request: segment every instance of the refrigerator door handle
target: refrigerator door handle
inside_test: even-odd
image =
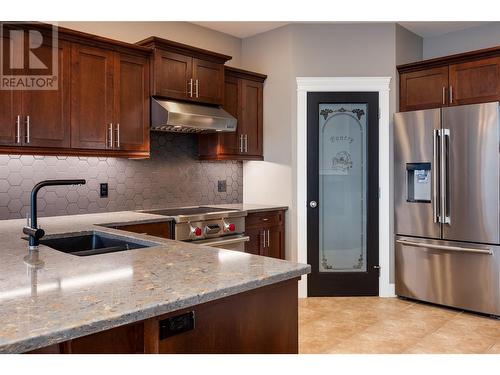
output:
[[[396,242],[405,245],[441,250],[458,252],[469,253],[483,254],[488,255],[492,255],[493,253],[491,249],[480,249],[452,246],[432,244],[403,240],[396,240]]]
[[[449,173],[449,156],[450,134],[450,129],[442,129],[441,132],[441,194],[441,221],[443,224],[447,224],[451,225],[450,203],[449,200],[449,183],[448,179]]]
[[[439,186],[438,181],[439,175],[438,171],[439,165],[439,149],[438,149],[440,134],[441,133],[440,129],[434,129],[433,134],[433,164],[432,168],[433,172],[432,179],[432,199],[433,215],[433,219],[434,223],[441,223],[441,216],[439,212],[438,202]]]

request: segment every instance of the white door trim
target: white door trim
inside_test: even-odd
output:
[[[380,266],[379,293],[381,297],[395,297],[394,284],[390,284],[390,240],[391,236],[390,225],[390,201],[389,197],[390,185],[390,139],[389,118],[390,114],[389,105],[389,88],[391,77],[297,77],[297,121],[296,150],[297,154],[296,174],[297,182],[296,205],[297,219],[294,238],[297,242],[297,256],[298,262],[307,263],[307,210],[306,206],[307,200],[307,92],[379,92],[380,117],[379,122],[379,186],[380,190],[379,209],[379,262]],[[299,284],[299,297],[307,297],[307,277],[303,277]]]

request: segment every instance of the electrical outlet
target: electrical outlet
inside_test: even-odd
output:
[[[226,180],[218,180],[218,192],[226,192],[227,190],[227,184]]]
[[[107,198],[108,196],[108,183],[101,183],[100,186],[100,197],[103,198]]]

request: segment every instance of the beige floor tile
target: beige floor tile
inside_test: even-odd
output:
[[[500,321],[478,315],[466,313],[453,309],[394,298],[364,297],[337,297],[333,298],[307,298],[299,301],[299,353],[487,353],[500,353]]]

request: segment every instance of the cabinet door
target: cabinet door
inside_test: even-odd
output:
[[[241,89],[240,80],[233,77],[226,77],[225,81],[224,96],[224,103],[223,108],[234,117],[238,119],[239,117],[240,108],[239,104],[241,100]],[[239,120],[237,126],[237,131],[233,133],[220,134],[220,148],[219,153],[227,155],[237,155],[241,153],[241,139],[242,129]]]
[[[58,65],[57,90],[30,90],[22,91],[22,114],[21,121],[24,134],[23,140],[23,144],[27,146],[40,147],[53,147],[66,148],[70,146],[70,106],[69,102],[70,96],[69,89],[70,57],[71,49],[70,45],[60,40],[58,47],[58,51],[54,51],[54,47],[50,45],[43,45],[37,49],[37,55],[47,55],[48,60],[53,53],[58,53]]]
[[[224,66],[220,64],[198,59],[193,59],[193,79],[195,80],[193,97],[200,102],[214,104],[223,104],[224,96]]]
[[[0,90],[0,145],[8,145],[6,146],[20,145],[22,141],[21,132],[22,121],[21,110],[21,91],[15,90]]]
[[[264,229],[266,231],[265,235],[266,241],[265,246],[262,247],[261,255],[280,259],[284,259],[284,231],[282,226],[275,226]]]
[[[245,235],[249,236],[250,240],[245,243],[245,252],[256,255],[260,255],[262,253],[263,241],[263,232],[262,228],[247,228],[245,231]]]
[[[21,130],[21,124],[17,125],[18,117],[21,122],[21,90],[0,90],[0,145],[13,145],[20,144],[21,140],[21,136],[17,133],[19,128],[19,134]],[[10,39],[3,35],[1,47],[3,48],[2,55],[7,56],[9,52]],[[20,138],[16,138],[18,134]]]
[[[113,121],[113,53],[107,50],[74,44],[72,48],[71,89],[71,147],[76,148],[104,149],[109,147],[108,139],[110,126]]]
[[[114,148],[122,150],[137,151],[145,151],[149,150],[149,64],[147,59],[135,56],[117,53],[115,60],[114,88],[115,92],[115,104],[114,102],[115,114],[114,127],[115,135],[113,138]]]
[[[500,100],[500,57],[479,60],[457,64],[453,64],[449,66],[450,87],[451,93],[450,97],[452,105],[457,105],[496,101]]]
[[[434,108],[445,106],[448,104],[448,67],[441,67],[414,72],[400,74],[400,111],[405,111]]]
[[[190,99],[195,95],[190,95],[191,90],[194,90],[194,83],[192,89],[189,84],[192,77],[192,64],[193,58],[180,54],[156,50],[154,60],[154,68],[155,72],[153,86],[154,84],[154,95],[162,96],[175,99]]]
[[[244,133],[245,155],[260,156],[263,154],[263,123],[262,125],[263,117],[262,109],[263,93],[263,85],[262,83],[249,80],[241,80],[242,90],[240,123],[242,128],[240,131]]]

